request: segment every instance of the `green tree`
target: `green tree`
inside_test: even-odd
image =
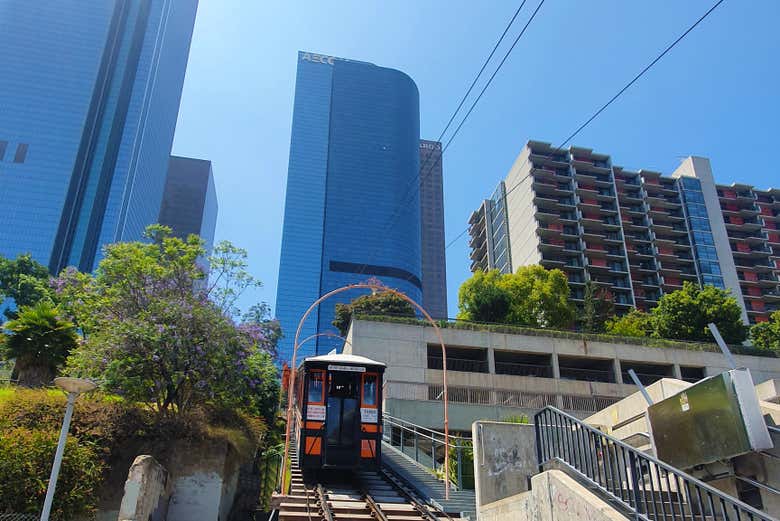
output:
[[[707,326],[708,323],[715,323],[726,343],[739,343],[746,339],[747,329],[741,319],[741,308],[729,291],[707,285],[702,288],[695,284],[686,281],[682,289],[662,296],[657,307],[652,310],[656,337],[693,341],[713,341]]]
[[[386,315],[415,317],[415,308],[408,302],[394,293],[383,291],[379,291],[375,293],[358,297],[353,300],[348,304],[336,304],[335,309],[335,315],[332,325],[337,328],[341,336],[346,336],[353,315]]]
[[[459,319],[477,322],[483,322],[506,323],[511,303],[510,296],[500,284],[503,275],[497,270],[492,270],[487,272],[477,271],[459,287],[458,300],[459,311],[457,317]]]
[[[780,311],[775,311],[770,317],[769,321],[757,323],[750,328],[750,338],[755,347],[765,350],[780,351]]]
[[[119,243],[108,246],[94,275],[65,270],[53,285],[79,326],[85,333],[85,340],[68,358],[68,370],[73,374],[90,376],[101,381],[106,390],[122,394],[134,401],[154,404],[154,409],[164,414],[185,412],[207,403],[223,407],[242,408],[255,414],[270,414],[260,409],[271,401],[262,394],[279,388],[267,380],[277,378],[271,355],[279,335],[268,335],[266,326],[255,321],[236,323],[234,303],[252,279],[245,271],[245,252],[227,243],[222,244],[230,259],[218,267],[217,283],[205,284],[205,274],[197,264],[204,254],[203,240],[192,234],[185,240],[172,237],[169,228],[156,225],[147,229],[148,242]],[[256,308],[250,318],[259,320],[267,318]]]
[[[513,274],[504,275],[499,284],[509,295],[511,304],[507,319],[509,323],[519,325],[542,328],[562,328],[570,326],[574,318],[574,309],[569,300],[569,289],[567,276],[559,269],[548,270],[538,265],[522,266]]]
[[[0,334],[0,353],[5,359],[16,359],[15,371],[18,375],[19,383],[26,386],[40,386],[49,384],[56,375],[58,368],[63,365],[69,353],[77,346],[79,338],[74,325],[61,317],[58,309],[47,300],[43,300],[32,306],[20,308],[16,318],[7,322],[3,327],[7,330],[7,335]]]
[[[460,286],[458,319],[477,321],[502,323],[541,328],[561,328],[570,325],[574,316],[574,309],[568,300],[569,294],[568,280],[563,272],[557,269],[549,270],[537,265],[520,267],[514,274],[502,274],[496,270],[485,273],[478,271]]]
[[[606,332],[615,335],[629,337],[644,337],[653,336],[654,330],[651,315],[645,312],[633,308],[630,312],[622,316],[614,316],[607,319],[605,325]]]
[[[13,260],[0,257],[0,302],[6,298],[12,298],[17,307],[32,306],[44,299],[50,299],[51,293],[49,285],[50,275],[47,268],[34,260],[30,254],[22,254]],[[6,318],[14,318],[16,313],[6,308],[5,312]]]
[[[583,309],[580,321],[583,332],[590,333],[601,333],[605,331],[607,320],[615,315],[615,308],[612,293],[590,280],[585,283]]]

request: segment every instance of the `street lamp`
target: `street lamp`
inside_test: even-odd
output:
[[[51,509],[59,472],[63,456],[66,441],[75,401],[80,394],[92,391],[97,387],[95,383],[85,379],[69,377],[58,377],[53,380],[56,385],[67,393],[67,401],[66,410],[56,450],[53,464],[41,517],[41,521],[48,521]]]

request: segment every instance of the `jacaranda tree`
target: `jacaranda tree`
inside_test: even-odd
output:
[[[69,373],[96,378],[106,390],[124,395],[129,399],[150,404],[162,414],[180,413],[205,403],[246,409],[253,413],[270,415],[270,411],[263,409],[279,391],[272,357],[279,334],[265,315],[267,308],[257,308],[242,322],[234,305],[244,288],[260,285],[246,271],[246,252],[228,243],[218,245],[211,260],[212,280],[208,281],[202,267],[205,252],[202,239],[192,235],[184,240],[172,236],[169,228],[155,224],[147,229],[148,242],[119,243],[108,246],[94,275],[67,269],[52,283],[58,297],[84,335],[84,340],[68,359]]]

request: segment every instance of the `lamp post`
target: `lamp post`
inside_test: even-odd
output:
[[[48,521],[50,514],[60,468],[62,461],[64,450],[75,401],[80,394],[94,390],[96,388],[96,384],[88,380],[78,378],[66,377],[59,377],[54,379],[55,384],[67,393],[67,401],[66,410],[56,450],[53,464],[40,521]]]

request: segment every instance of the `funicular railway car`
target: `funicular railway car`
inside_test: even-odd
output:
[[[360,356],[344,354],[329,354],[305,359],[297,370],[297,406],[300,420],[297,429],[299,464],[304,468],[325,468],[348,469],[370,466],[379,466],[381,461],[382,399],[382,386],[385,364]]]

